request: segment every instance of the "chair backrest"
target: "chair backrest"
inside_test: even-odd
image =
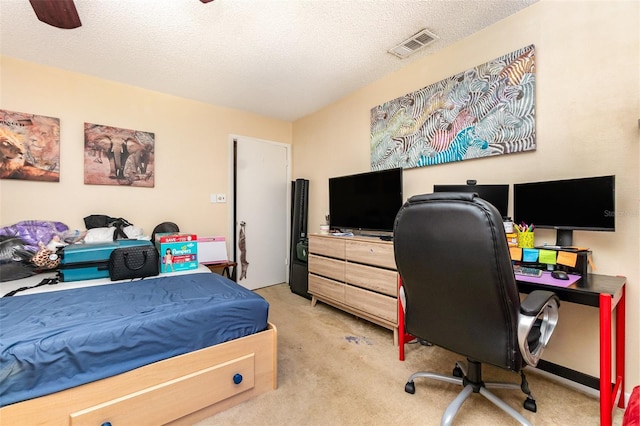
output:
[[[470,193],[436,193],[411,197],[400,210],[396,219],[394,233],[395,260],[402,280],[406,299],[406,332],[474,360],[517,371],[522,368],[523,362],[518,345],[517,328],[520,302],[501,216],[494,206]]]

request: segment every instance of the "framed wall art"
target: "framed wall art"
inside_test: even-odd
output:
[[[60,119],[51,117],[19,112],[0,110],[0,178],[39,181],[59,182],[60,176]]]
[[[84,183],[96,185],[119,185],[139,187],[154,187],[154,159],[155,137],[154,133],[142,131],[125,129],[110,126],[88,123],[84,123]]]
[[[371,112],[371,170],[378,170],[399,167],[412,168],[527,151],[536,150],[535,117],[535,47],[530,45],[373,108]]]

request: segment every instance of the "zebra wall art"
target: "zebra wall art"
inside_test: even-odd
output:
[[[380,170],[401,167],[405,169],[534,150],[536,149],[535,120],[535,45],[530,45],[373,108],[371,112],[371,170]]]

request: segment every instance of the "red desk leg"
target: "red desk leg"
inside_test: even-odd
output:
[[[619,385],[620,397],[618,401],[618,407],[623,409],[625,405],[624,396],[625,359],[625,353],[626,347],[625,343],[626,303],[626,297],[625,286],[623,286],[621,290],[621,296],[616,307],[616,380]]]
[[[601,425],[611,425],[613,408],[617,406],[624,409],[624,402],[625,346],[625,330],[626,300],[625,287],[622,286],[620,298],[615,306],[612,305],[612,295],[600,294],[600,413]],[[611,330],[612,320],[611,315],[614,308],[616,309],[616,356],[615,381],[612,389],[611,373],[612,359],[612,334]]]
[[[400,297],[400,289],[402,286],[402,279],[398,273],[398,318],[399,352],[399,360],[404,361],[405,357],[404,351],[405,341],[405,337],[404,310]]]
[[[612,309],[611,296],[606,294],[600,294],[599,316],[600,322],[600,424],[603,426],[612,424],[612,405],[611,372],[611,313]]]
[[[413,335],[406,333],[405,324],[405,319],[404,308],[401,301],[400,294],[400,290],[402,286],[402,280],[398,274],[398,323],[399,357],[399,361],[404,361],[405,357],[405,343],[416,339]]]

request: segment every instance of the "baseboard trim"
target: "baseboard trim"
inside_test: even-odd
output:
[[[600,394],[599,390],[590,387],[564,378],[540,369],[533,367],[529,367],[524,371],[534,373],[576,390],[600,400]],[[625,392],[624,395],[625,407],[627,406],[632,392]]]

